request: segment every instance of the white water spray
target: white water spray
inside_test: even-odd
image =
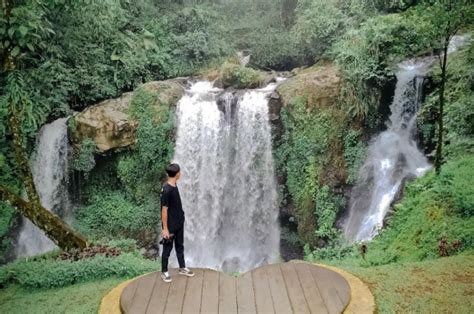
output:
[[[178,183],[186,216],[185,239],[185,255],[189,265],[231,271],[245,271],[264,264],[275,262],[279,259],[279,236],[277,196],[273,165],[270,124],[268,117],[268,96],[277,85],[272,84],[264,89],[247,91],[239,97],[212,87],[210,82],[198,82],[192,86],[178,104],[178,127],[175,156],[174,160],[182,167],[182,177]]]
[[[36,151],[33,158],[32,171],[35,185],[42,204],[45,208],[55,213],[68,220],[71,214],[69,211],[66,182],[67,170],[67,155],[68,149],[67,126],[67,118],[63,118],[55,121],[42,127],[38,135],[36,146]],[[17,240],[16,253],[17,258],[31,256],[49,251],[56,247],[54,243],[38,228],[26,218],[23,218],[23,225]]]

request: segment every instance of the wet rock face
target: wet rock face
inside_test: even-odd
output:
[[[114,149],[126,147],[134,144],[136,139],[135,135],[138,123],[129,117],[128,110],[132,100],[133,93],[125,93],[121,97],[104,101],[88,108],[74,117],[74,121],[71,128],[72,134],[72,139],[74,143],[80,143],[87,138],[91,138],[95,140],[98,152],[103,153]],[[184,93],[184,81],[180,79],[146,83],[142,86],[145,90],[158,95],[157,102],[163,104],[174,106]]]

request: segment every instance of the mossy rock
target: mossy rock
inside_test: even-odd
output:
[[[200,75],[201,78],[211,81],[215,81],[215,85],[221,88],[227,88],[231,87],[237,89],[249,89],[261,87],[269,83],[274,78],[273,74],[242,66],[238,59],[231,58],[219,66],[214,66],[203,71]]]
[[[80,143],[87,138],[93,138],[97,146],[97,151],[101,153],[115,149],[131,146],[135,143],[136,139],[135,133],[139,123],[130,117],[129,110],[132,99],[133,93],[125,93],[120,98],[106,100],[98,104],[87,108],[82,112],[76,115],[69,124],[71,131],[73,143]],[[153,94],[157,94],[156,101],[152,106],[158,105],[175,106],[179,99],[183,96],[185,91],[183,82],[177,78],[172,80],[149,82],[139,87]]]
[[[320,65],[316,65],[308,68],[300,69],[296,69],[292,71],[295,75],[278,86],[277,91],[281,96],[284,107],[298,97],[305,97],[307,100],[307,104],[308,108],[319,107],[326,107],[335,104],[339,99],[341,84],[341,79],[340,74],[336,66],[331,63],[327,63]]]

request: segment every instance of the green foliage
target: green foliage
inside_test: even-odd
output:
[[[37,92],[30,89],[24,75],[21,71],[11,71],[6,77],[5,86],[0,87],[0,120],[1,124],[0,131],[0,135],[4,136],[8,133],[6,128],[9,123],[8,120],[12,111],[16,113],[20,120],[22,130],[24,135],[28,135],[37,130],[46,121],[46,114],[50,108],[46,103],[41,102],[34,104],[33,101]]]
[[[298,231],[303,240],[313,246],[319,246],[332,240],[337,234],[334,224],[337,213],[342,205],[341,200],[331,192],[327,185],[332,184],[330,177],[345,169],[340,169],[337,155],[343,153],[335,150],[341,145],[340,138],[345,131],[344,123],[341,122],[342,113],[334,107],[324,108],[306,108],[315,104],[307,104],[308,99],[301,97],[297,97],[287,106],[283,108],[281,116],[284,128],[281,140],[275,151],[276,162],[278,171],[286,174],[286,185],[290,199],[295,206],[295,215],[298,226]]]
[[[326,52],[332,45],[334,41],[344,33],[345,29],[346,17],[338,5],[338,1],[332,0],[310,0],[308,1],[299,1],[297,9],[297,19],[292,31],[296,39],[296,43],[298,47],[304,55],[304,59],[310,64],[325,56]]]
[[[457,313],[472,313],[472,306],[469,295],[472,288],[471,278],[473,274],[474,260],[472,252],[455,256],[420,262],[407,262],[371,267],[365,267],[347,260],[328,262],[334,266],[341,268],[362,279],[368,286],[374,296],[378,313],[441,313],[452,312],[455,308]]]
[[[230,46],[227,40],[227,34],[225,26],[226,21],[223,18],[213,7],[204,5],[196,5],[183,8],[174,15],[170,11],[172,23],[169,30],[174,34],[173,39],[176,45],[172,53],[174,57],[181,61],[186,70],[186,73],[190,73],[196,66],[204,64],[208,61],[217,58],[230,54]]]
[[[319,188],[316,195],[315,200],[315,214],[317,218],[318,224],[318,229],[316,230],[316,234],[320,239],[331,240],[337,237],[339,234],[338,230],[335,228],[336,216],[339,210],[343,205],[343,198],[337,197],[330,191],[329,187],[325,185]]]
[[[249,42],[246,47],[251,53],[250,63],[253,65],[261,69],[290,70],[302,64],[300,50],[295,40],[295,36],[289,30],[276,27],[274,28],[265,28],[262,25],[260,30],[256,30],[248,35],[248,40]]]
[[[284,227],[282,227],[281,230],[281,234],[280,238],[284,241],[290,245],[294,247],[300,247],[304,245],[304,243],[297,233],[293,231],[288,228]]]
[[[87,175],[95,166],[95,159],[94,154],[96,151],[96,145],[93,139],[88,138],[84,139],[77,149],[75,153],[74,158],[71,165],[73,170],[80,171]]]
[[[32,260],[21,260],[7,265],[0,268],[0,285],[4,287],[13,284],[17,284],[23,287],[30,288],[46,288],[61,287],[83,282],[112,277],[134,277],[149,272],[154,271],[160,266],[158,262],[143,259],[136,253],[123,253],[117,257],[111,258],[102,255],[98,255],[93,258],[76,261],[60,260],[55,260],[44,258],[40,258]]]
[[[15,165],[12,163],[14,159],[13,154],[12,147],[11,147],[0,140],[0,185],[4,186],[17,193],[20,191],[20,184],[18,174],[17,174]],[[10,232],[15,223],[16,211],[10,206],[4,203],[0,203],[0,264],[4,263],[5,254],[12,246],[12,240],[10,237]]]
[[[49,22],[44,18],[46,14],[46,6],[38,1],[22,1],[21,4],[4,3],[2,7],[2,15],[0,15],[0,55],[4,55],[8,52],[12,58],[25,58],[25,52],[33,53],[42,48],[46,48],[44,40],[49,37],[54,33]],[[8,15],[6,14],[7,7],[9,11]]]
[[[148,232],[152,234],[159,222],[159,206],[147,206],[135,204],[119,191],[113,191],[101,190],[88,199],[89,204],[76,210],[76,223],[79,229],[91,237],[96,238],[122,238],[122,237],[138,239]]]
[[[221,67],[220,72],[220,76],[225,87],[226,86],[230,86],[241,89],[246,88],[255,88],[262,84],[263,80],[263,76],[260,72],[250,68],[244,67],[237,63],[229,61],[226,61]]]
[[[450,55],[448,60],[447,77],[445,95],[446,101],[444,113],[445,133],[446,147],[445,145],[446,157],[448,160],[454,158],[467,152],[474,153],[474,95],[472,87],[474,83],[474,74],[471,65],[474,60],[474,45],[471,43],[457,52]],[[418,123],[423,133],[423,137],[424,143],[427,148],[432,148],[437,130],[435,125],[437,114],[437,105],[439,97],[439,91],[437,86],[426,98],[425,103],[418,117]],[[439,87],[440,73],[439,67],[435,67],[432,74],[434,83]]]
[[[361,135],[360,131],[353,130],[349,130],[344,138],[344,158],[346,162],[348,170],[347,184],[355,184],[357,179],[359,170],[364,162],[366,154],[366,145],[360,139]]]
[[[356,245],[347,245],[340,243],[336,243],[338,244],[334,244],[312,250],[310,249],[309,245],[305,247],[305,260],[313,262],[323,262],[341,260],[352,257],[356,257],[358,254],[358,249]]]
[[[346,107],[353,117],[363,118],[368,116],[370,111],[376,111],[380,98],[380,92],[382,88],[394,74],[394,68],[395,64],[408,56],[416,54],[427,49],[431,40],[426,34],[426,30],[433,26],[407,14],[391,14],[370,18],[359,28],[349,30],[342,39],[335,44],[332,52],[335,60],[343,72],[344,78],[343,96]]]
[[[131,105],[131,116],[138,120],[139,124],[136,135],[137,141],[135,149],[129,153],[120,158],[117,167],[118,176],[129,193],[140,203],[144,202],[148,200],[154,202],[159,199],[159,194],[161,190],[160,183],[164,176],[164,170],[171,159],[174,148],[174,113],[168,104],[162,104],[157,101],[158,95],[154,94],[143,89],[138,89],[134,94]]]
[[[38,289],[24,288],[18,285],[11,285],[0,292],[0,304],[2,304],[2,311],[11,314],[38,313],[98,313],[101,300],[105,294],[125,280],[125,278],[120,278],[112,277],[110,278],[80,283],[70,286],[54,288],[55,289]]]

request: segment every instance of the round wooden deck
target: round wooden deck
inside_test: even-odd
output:
[[[251,271],[237,277],[233,277],[224,273],[206,269],[193,269],[197,276],[190,278],[177,274],[176,270],[170,270],[173,281],[169,283],[165,283],[161,280],[160,273],[156,272],[140,277],[132,282],[123,290],[120,301],[122,313],[138,314],[143,313],[314,313],[341,313],[349,303],[351,293],[349,285],[343,277],[335,272],[326,268],[306,263],[291,263],[268,265]]]

